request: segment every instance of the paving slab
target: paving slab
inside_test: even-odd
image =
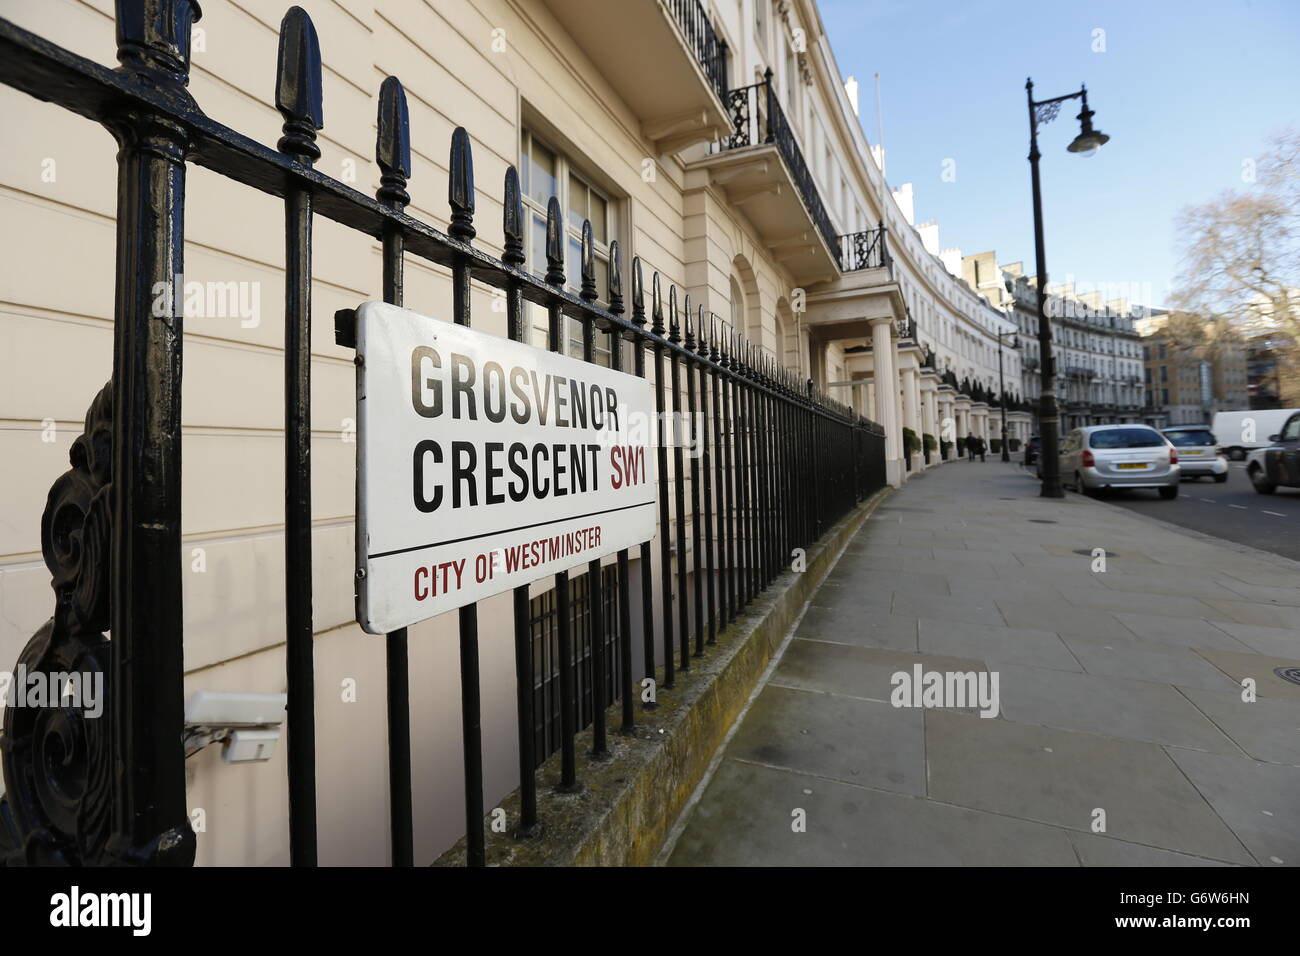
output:
[[[912,708],[896,708],[887,703],[777,686],[769,684],[753,702],[743,723],[725,751],[728,757],[888,791],[924,795],[926,787],[923,712]]]
[[[992,866],[1075,866],[1079,863],[1067,834],[1061,829],[914,797],[863,788],[811,776],[724,759],[669,856],[668,865],[749,866]],[[803,810],[806,832],[794,832],[795,812]]]
[[[1202,753],[1167,748],[1169,754],[1218,814],[1233,830],[1262,866],[1300,865],[1300,768],[1264,763],[1246,758]]]
[[[1004,666],[1000,670],[1001,710],[1008,720],[1158,744],[1168,744],[1216,752],[1236,752],[1231,740],[1172,686],[1150,682],[1039,668]]]
[[[1181,692],[1240,747],[1248,755],[1261,761],[1300,766],[1300,702],[1259,696],[1254,701],[1243,701],[1240,688],[1229,692],[1205,690],[1183,687]]]
[[[919,622],[918,648],[921,653],[946,655],[983,660],[992,670],[1004,665],[1018,664],[1075,671],[1082,670],[1079,662],[1059,636],[1050,631],[990,626],[973,623],[956,623],[922,618]]]
[[[1087,832],[1102,822],[1108,835],[1129,841],[1231,862],[1253,862],[1229,828],[1205,804],[1174,762],[1156,745],[932,710],[926,713],[926,743],[931,799]]]
[[[1176,644],[1191,648],[1212,648],[1231,651],[1249,650],[1247,646],[1223,630],[1218,621],[1213,622],[1183,617],[1168,617],[1153,613],[1115,611],[1114,616],[1123,626],[1135,636],[1161,642]]]
[[[894,687],[893,676],[900,672],[911,674],[918,663],[926,671],[984,672],[987,668],[978,660],[906,652],[889,649],[851,646],[803,639],[791,641],[771,677],[771,682],[783,686],[888,702]]]
[[[1276,673],[1277,669],[1284,668],[1300,671],[1300,660],[1269,657],[1254,653],[1241,653],[1204,649],[1199,649],[1198,653],[1227,674],[1240,686],[1243,680],[1250,679],[1254,681],[1256,693],[1262,697],[1275,697],[1293,701],[1300,701],[1300,686],[1284,679]]]
[[[795,632],[795,637],[827,642],[914,652],[918,650],[917,638],[918,624],[917,619],[887,614],[861,615],[855,614],[847,615],[842,608],[809,605]]]
[[[1118,638],[1102,639],[1067,636],[1062,638],[1087,673],[1098,676],[1123,678],[1196,688],[1230,691],[1237,686],[1235,681],[1190,648],[1151,640]]]
[[[1288,659],[1300,659],[1300,630],[1289,628],[1279,628],[1236,623],[1214,622],[1216,626],[1250,649],[1266,655]]]
[[[1070,833],[1070,839],[1083,866],[1096,867],[1224,867],[1235,865],[1227,862],[1137,844],[1097,834]]]

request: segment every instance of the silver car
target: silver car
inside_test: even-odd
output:
[[[1154,488],[1165,499],[1177,498],[1181,473],[1178,450],[1164,435],[1149,426],[1137,424],[1113,424],[1076,428],[1065,435],[1059,450],[1059,470],[1062,483],[1082,493],[1111,488]]]
[[[1220,451],[1214,434],[1207,425],[1186,425],[1162,429],[1162,434],[1177,448],[1182,479],[1194,479],[1202,476],[1211,477],[1217,483],[1227,482],[1229,465],[1226,458]]]

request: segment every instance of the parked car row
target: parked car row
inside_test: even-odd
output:
[[[1228,480],[1227,450],[1211,427],[1203,425],[1178,426],[1159,430],[1143,424],[1110,424],[1071,429],[1061,439],[1058,451],[1059,472],[1062,484],[1084,494],[1111,488],[1150,488],[1166,499],[1176,499],[1181,480],[1208,477],[1220,484]],[[1270,495],[1280,486],[1300,487],[1300,410],[1284,410],[1288,412],[1278,432],[1268,435],[1266,443],[1247,452],[1246,472],[1257,492]],[[1038,477],[1042,477],[1039,439],[1036,435],[1026,444],[1025,465],[1036,464]],[[1245,431],[1259,424],[1251,421]],[[1248,413],[1263,416],[1265,411]]]

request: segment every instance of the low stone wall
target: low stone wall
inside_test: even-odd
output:
[[[560,772],[560,753],[554,754],[538,771],[538,813],[542,832],[522,840],[513,835],[520,815],[517,791],[499,805],[506,813],[507,833],[492,832],[488,816],[487,859],[492,866],[565,866],[572,865],[635,866],[652,864],[675,821],[704,774],[714,754],[807,601],[822,582],[850,538],[892,489],[882,489],[833,527],[808,554],[804,573],[783,573],[720,635],[702,658],[692,658],[689,672],[677,672],[675,689],[658,693],[658,706],[650,711],[638,706],[635,734],[619,735],[619,708],[609,708],[609,758],[592,761],[590,730],[577,735],[579,793],[556,793]],[[463,838],[434,864],[441,866],[464,865],[465,843]]]

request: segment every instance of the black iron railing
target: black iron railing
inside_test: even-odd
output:
[[[891,263],[886,240],[886,228],[881,222],[876,229],[841,235],[837,237],[840,264],[842,272],[850,272],[873,268],[888,268]]]
[[[21,652],[27,670],[104,671],[111,705],[102,720],[63,705],[6,710],[3,741],[4,800],[0,803],[0,862],[191,864],[197,844],[185,804],[181,496],[183,308],[179,295],[159,308],[156,288],[182,274],[186,171],[190,162],[284,202],[285,259],[285,601],[290,855],[295,866],[316,864],[316,764],[310,488],[312,224],[321,217],[381,241],[384,301],[402,304],[405,258],[414,255],[450,272],[452,294],[444,310],[460,325],[471,325],[471,279],[504,292],[509,338],[526,339],[525,300],[547,309],[552,349],[560,349],[565,315],[582,324],[584,360],[592,361],[596,335],[608,336],[612,368],[623,369],[623,341],[631,343],[633,374],[647,378],[646,354],[652,354],[658,412],[660,621],[655,620],[652,540],[638,548],[641,620],[632,623],[633,555],[620,551],[612,588],[598,561],[587,564],[590,640],[576,650],[568,571],[554,575],[562,788],[577,787],[578,668],[589,651],[591,674],[617,673],[617,693],[602,679],[588,681],[594,760],[606,751],[606,710],[618,697],[624,731],[638,720],[633,674],[654,679],[663,694],[747,604],[785,570],[793,548],[806,547],[885,482],[883,432],[690,305],[653,273],[648,304],[639,257],[631,264],[631,319],[625,318],[624,275],[618,244],[611,242],[606,310],[598,306],[590,223],[583,226],[580,294],[566,291],[563,217],[555,197],[548,204],[545,278],[524,269],[525,220],[517,171],[508,167],[503,185],[503,255],[499,259],[475,246],[473,158],[467,131],[453,131],[448,168],[450,225],[446,234],[406,214],[412,138],[403,86],[389,76],[379,90],[376,155],[382,178],[374,199],[314,169],[322,111],[321,57],[314,25],[301,8],[291,8],[281,24],[276,104],[285,121],[275,150],[207,117],[187,92],[191,27],[199,8],[190,0],[117,0],[118,70],[101,66],[0,18],[0,82],[105,125],[119,140],[113,379],[90,404],[85,433],[72,444],[71,468],[51,489],[42,526],[42,548],[56,591],[54,615]],[[403,629],[386,636],[391,859],[396,866],[414,863],[407,632]],[[467,857],[471,866],[485,863],[477,604],[458,610]],[[529,584],[513,591],[522,835],[536,828],[537,688]],[[336,315],[337,342],[351,346],[351,311]],[[616,652],[608,654],[607,625],[617,611]],[[683,446],[692,448],[688,508]],[[634,629],[641,636],[642,660],[633,661]],[[689,424],[670,435],[667,415]]]
[[[728,73],[727,68],[728,48],[726,42],[719,37],[699,0],[665,0],[678,26],[717,95],[725,102],[728,91]]]
[[[772,84],[772,72],[769,67],[762,82],[731,90],[724,101],[731,116],[732,130],[712,147],[715,152],[774,143],[807,211],[839,268],[843,270],[840,238],[837,234],[821,198],[793,131],[786,118]]]

